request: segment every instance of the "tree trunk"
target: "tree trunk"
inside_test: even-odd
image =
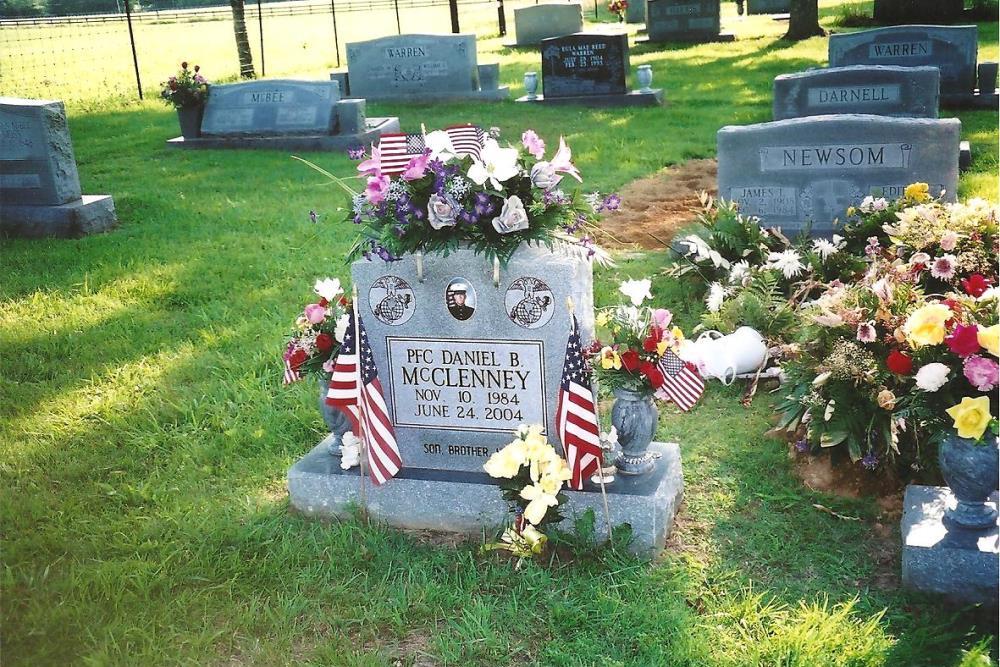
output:
[[[818,20],[818,0],[791,0],[790,11],[789,28],[783,39],[792,40],[800,40],[812,37],[825,35],[826,33],[820,26]]]
[[[232,12],[235,38],[240,66],[240,77],[246,79],[251,79],[255,78],[255,73],[252,60],[252,55],[245,21],[244,0],[230,0],[230,4]]]

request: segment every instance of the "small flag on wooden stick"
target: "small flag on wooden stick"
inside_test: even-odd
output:
[[[392,133],[390,134],[382,134],[379,142],[380,158],[380,169],[383,174],[392,175],[402,173],[411,159],[424,155],[426,148],[423,135],[419,133]]]
[[[704,382],[695,366],[689,362],[685,362],[671,350],[667,350],[657,363],[664,377],[664,382],[658,392],[675,403],[682,411],[687,412],[696,404],[704,392]]]

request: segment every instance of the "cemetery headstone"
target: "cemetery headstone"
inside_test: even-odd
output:
[[[863,66],[849,66],[823,69],[815,69],[797,73],[780,75],[774,79],[773,115],[775,120],[827,114],[858,113],[891,116],[937,118],[938,114],[940,72],[935,67]]]
[[[627,83],[629,68],[629,55],[628,38],[626,34],[591,34],[579,33],[543,40],[541,48],[543,96],[522,97],[518,101],[545,103],[578,104],[589,106],[653,105],[662,103],[662,89],[630,92]]]
[[[880,24],[928,23],[928,24],[951,23],[961,20],[964,9],[964,0],[875,0],[873,11],[874,20]]]
[[[376,518],[397,526],[473,533],[502,524],[510,515],[496,483],[482,469],[488,457],[511,441],[518,424],[542,424],[548,440],[557,447],[556,406],[571,321],[565,303],[572,297],[583,340],[591,339],[594,325],[591,265],[578,255],[522,246],[500,272],[470,249],[460,249],[446,257],[424,256],[420,269],[412,255],[390,263],[360,261],[352,264],[352,277],[358,292],[357,308],[363,321],[403,464],[400,473],[387,483],[367,491],[368,509]],[[631,523],[637,551],[651,554],[661,550],[683,487],[677,445],[653,444],[662,456],[655,471],[642,478],[616,480],[608,489],[613,523]],[[289,471],[288,480],[292,505],[309,515],[336,515],[346,512],[348,503],[357,502],[358,470],[340,471],[321,443]],[[569,517],[592,507],[603,524],[600,491],[589,483],[583,492],[569,491]]]
[[[747,12],[749,15],[772,14],[786,14],[790,12],[791,8],[791,0],[747,0],[748,5]]]
[[[625,13],[625,21],[628,23],[645,23],[647,19],[646,12],[646,4],[645,0],[639,0],[631,1],[630,1]]]
[[[794,234],[808,227],[812,235],[829,235],[834,231],[833,220],[845,221],[847,207],[859,204],[867,194],[892,199],[901,196],[906,185],[915,182],[927,182],[934,193],[945,190],[947,199],[954,201],[957,187],[960,122],[956,119],[918,119],[849,114],[806,117],[738,127],[723,127],[717,135],[719,197],[739,203],[742,213],[759,216],[767,226],[779,226],[788,233]]]
[[[583,29],[582,7],[580,3],[547,3],[525,6],[514,10],[515,42],[512,46],[532,46],[539,45],[543,39],[577,33]]]
[[[734,39],[733,34],[720,34],[720,0],[648,0],[646,25],[648,37],[642,41],[655,42],[678,41],[694,42],[729,41]]]
[[[453,35],[437,34],[403,34],[347,44],[348,78],[351,96],[373,100],[412,100],[433,101],[465,98],[487,100],[505,99],[509,94],[509,88],[499,86],[498,65],[477,65],[476,35],[468,34]]]
[[[366,118],[364,100],[342,99],[338,80],[314,81],[277,79],[244,82],[211,86],[201,124],[201,136],[196,139],[175,138],[169,141],[167,145],[184,148],[265,148],[299,150],[336,150],[375,142],[382,132],[394,132],[399,130],[398,118]]]
[[[75,237],[106,229],[116,222],[113,198],[107,195],[83,195],[63,102],[0,97],[0,234],[12,236],[35,237]]]
[[[974,25],[962,26],[906,25],[831,35],[829,41],[829,63],[831,67],[860,65],[934,66],[941,70],[940,88],[943,102],[950,97],[970,97],[976,86],[976,71],[978,40],[978,28]]]

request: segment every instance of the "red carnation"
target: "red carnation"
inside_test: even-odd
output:
[[[654,390],[658,389],[664,384],[664,376],[656,364],[646,361],[641,364],[640,371],[646,376]]]
[[[990,287],[990,282],[982,275],[977,273],[961,280],[962,286],[966,293],[973,297],[978,298]]]
[[[308,359],[308,355],[300,348],[296,348],[291,354],[289,358],[289,363],[293,369],[297,369]]]
[[[886,360],[886,365],[891,372],[900,375],[909,375],[912,371],[913,362],[911,357],[897,350],[893,350],[889,354]]]
[[[318,349],[322,352],[326,352],[332,349],[334,345],[334,341],[333,337],[325,333],[321,333],[317,335],[315,343]]]
[[[638,352],[630,348],[626,352],[622,353],[621,357],[623,365],[628,372],[633,372],[640,368],[640,358]]]
[[[979,351],[980,347],[977,334],[979,329],[975,324],[969,325],[958,324],[950,335],[945,340],[946,344],[953,353],[960,357],[967,357]]]
[[[318,305],[323,306],[321,307],[326,307],[329,305],[329,301],[324,297],[321,297],[319,301],[318,300]]]
[[[652,353],[657,351],[657,347],[662,338],[662,330],[655,326],[651,326],[649,335],[643,342],[643,350],[646,352]]]

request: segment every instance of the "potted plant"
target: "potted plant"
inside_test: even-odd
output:
[[[161,83],[161,98],[176,109],[183,139],[192,139],[200,136],[200,129],[204,106],[209,94],[209,83],[200,73],[200,68],[197,64],[191,70],[185,60],[176,75]]]
[[[591,364],[600,383],[611,390],[615,397],[611,418],[622,451],[615,465],[625,475],[639,475],[652,471],[656,462],[647,450],[655,433],[659,413],[653,398],[673,401],[685,412],[699,399],[704,385],[697,369],[679,355],[687,344],[680,328],[671,325],[672,315],[669,310],[651,308],[642,304],[653,297],[650,292],[651,280],[645,279],[624,281],[619,289],[631,302],[598,311],[595,319],[597,339],[591,349]]]

